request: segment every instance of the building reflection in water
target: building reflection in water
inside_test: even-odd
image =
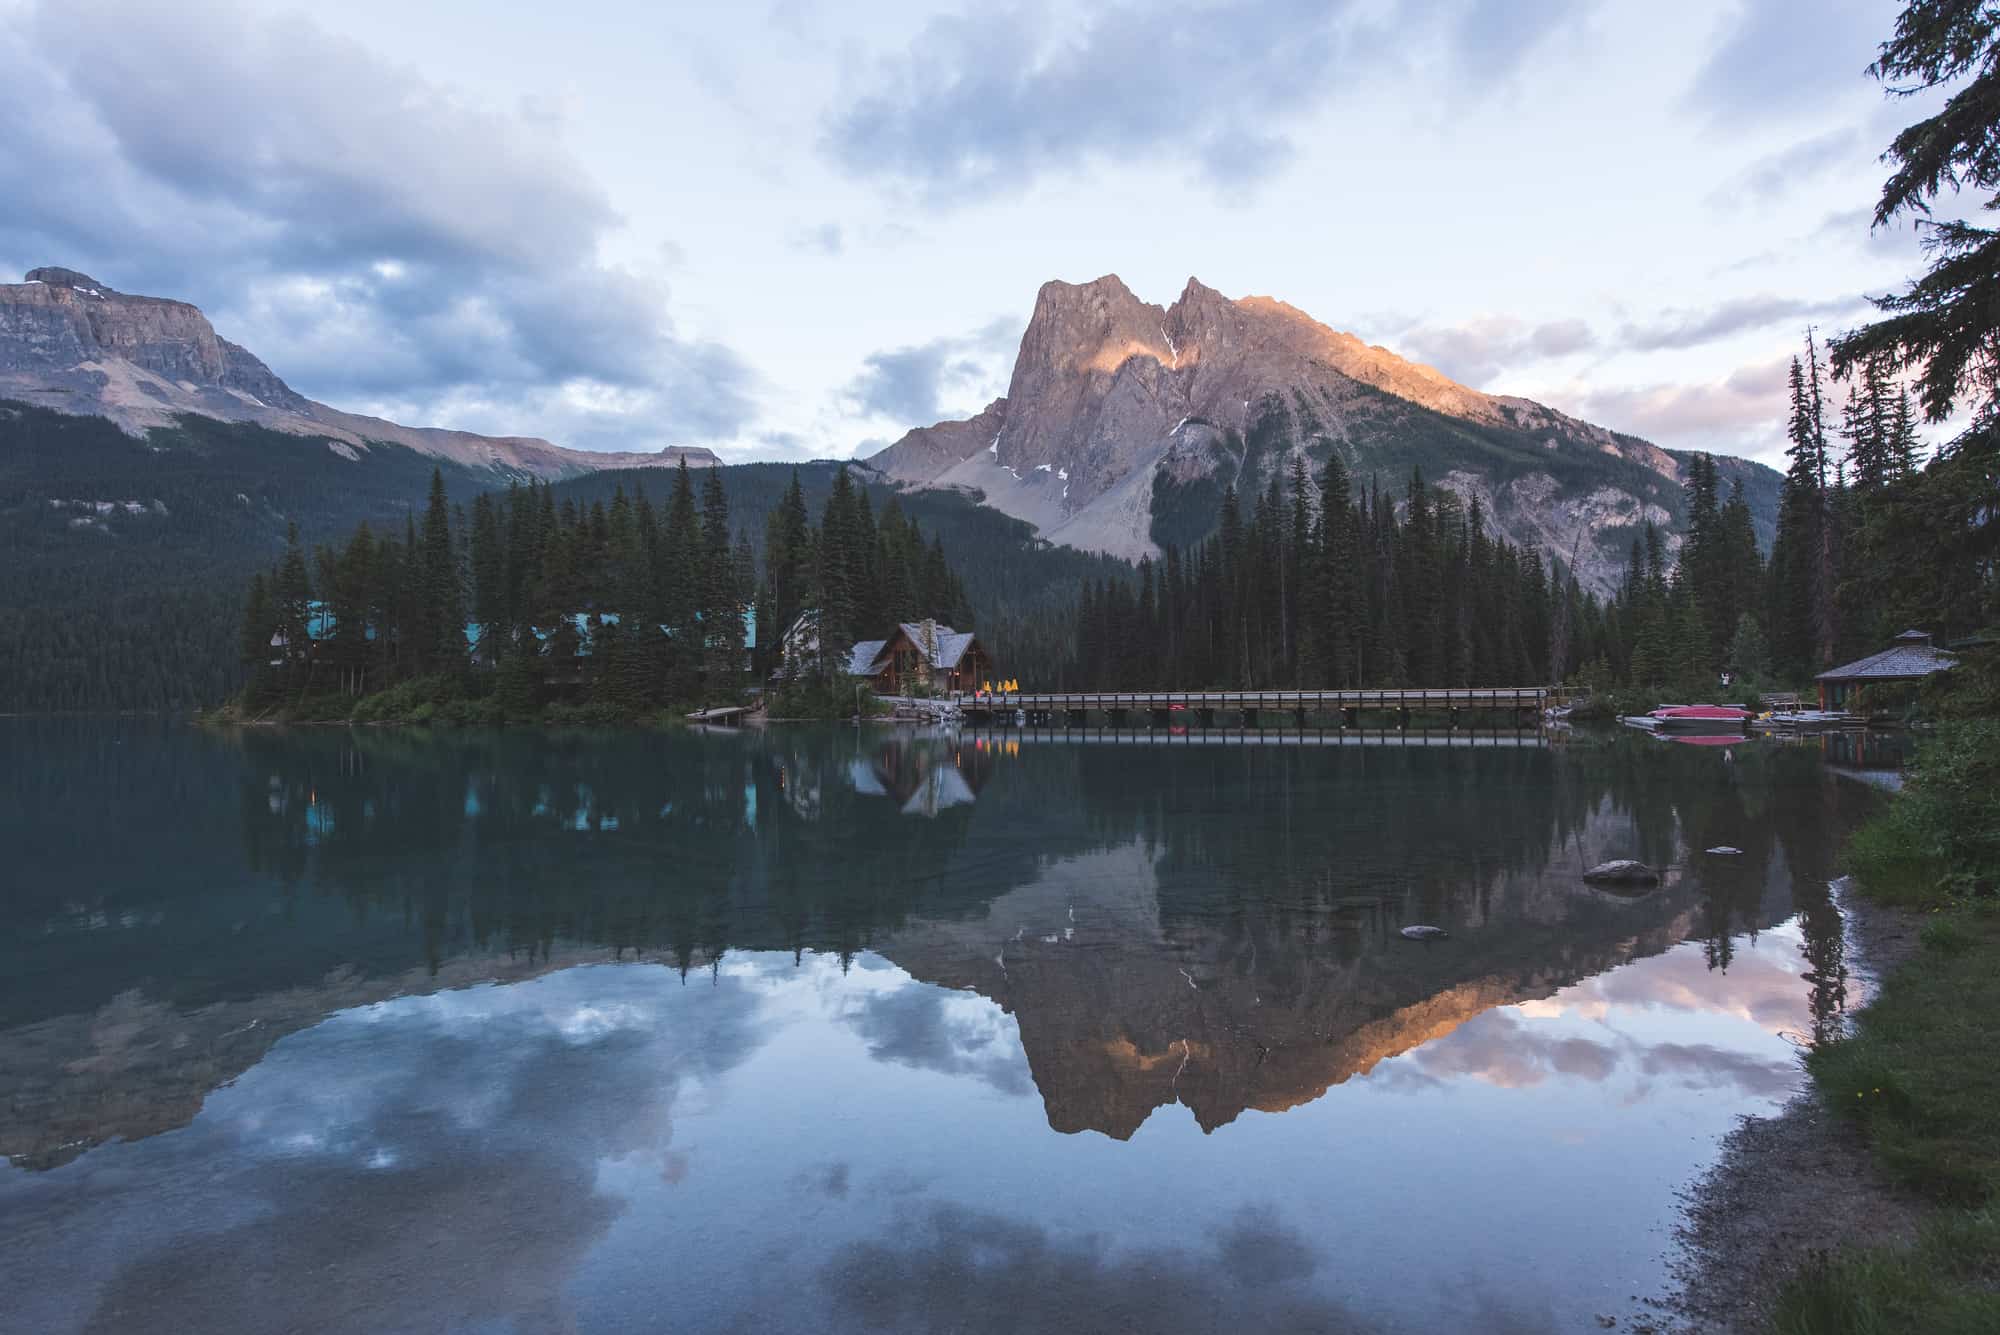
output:
[[[17,1162],[56,1163],[95,1143],[176,1126],[280,1037],[344,1007],[601,958],[662,960],[686,977],[740,950],[880,954],[919,979],[988,996],[1014,1017],[1052,1127],[1129,1137],[1156,1107],[1181,1102],[1210,1130],[1253,1108],[1288,1108],[1497,1007],[1532,1001],[1692,938],[1707,969],[1727,974],[1759,933],[1796,918],[1814,1040],[1837,1030],[1849,1002],[1840,915],[1828,892],[1831,850],[1868,795],[1831,777],[1812,750],[1746,743],[1726,765],[1717,753],[1653,745],[1400,747],[1062,745],[1045,738],[830,729],[727,736],[337,733],[138,736],[93,778],[131,840],[96,839],[92,811],[23,791],[17,810],[60,827],[34,893],[9,908],[35,943],[0,1038],[0,1070],[19,1088],[0,1145]],[[1583,885],[1581,868],[1620,855],[1670,868],[1662,888],[1633,898]],[[1447,927],[1452,942],[1414,947],[1395,933],[1412,920]],[[106,922],[150,924],[113,939]],[[104,1033],[140,1036],[106,1050]]]

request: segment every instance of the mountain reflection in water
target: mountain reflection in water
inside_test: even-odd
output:
[[[690,1324],[815,1329],[744,1275],[759,1255],[810,1259],[826,1325],[917,1330],[995,1303],[1012,1328],[1207,1329],[1219,1309],[1276,1329],[1378,1328],[1436,1317],[1565,1329],[1593,1289],[1578,1277],[1515,1293],[1491,1277],[1543,1260],[1491,1222],[1579,1170],[1685,1175],[1689,1127],[1717,1128],[1795,1087],[1792,1046],[1836,1027],[1850,999],[1828,859],[1842,829],[1874,799],[1799,747],[1665,748],[1636,739],[1552,749],[1531,738],[1418,738],[1422,745],[1087,745],[1057,737],[799,729],[732,735],[340,732],[206,734],[137,722],[0,722],[21,761],[1,781],[17,878],[1,905],[0,1078],[0,1212],[11,1221],[0,1289],[37,1295],[40,1329],[246,1329],[258,1303],[321,1314],[314,1329],[617,1328],[651,1236],[682,1236]],[[1670,868],[1660,890],[1630,897],[1585,887],[1582,868],[1627,855]],[[1441,1246],[1467,1279],[1420,1299],[1372,1281]],[[1644,1247],[1583,1211],[1537,1245]],[[690,1242],[674,1218],[703,1199],[720,1231]],[[1381,1155],[1393,1148],[1430,1164],[1399,1184]],[[1446,926],[1447,942],[1401,940],[1407,922]],[[1478,1227],[1439,1225],[1446,1201]],[[352,1281],[397,1273],[402,1292]]]

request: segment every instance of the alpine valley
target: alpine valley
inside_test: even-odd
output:
[[[989,641],[1073,598],[1083,581],[1130,575],[1128,562],[1198,542],[1215,530],[1227,488],[1252,496],[1302,456],[1315,476],[1335,449],[1359,483],[1398,497],[1413,471],[1481,508],[1488,528],[1603,595],[1615,587],[1633,540],[1649,520],[1670,534],[1684,515],[1683,470],[1690,457],[1521,399],[1477,392],[1264,296],[1230,299],[1192,279],[1171,307],[1147,304],[1109,275],[1086,284],[1045,283],[1021,342],[1007,394],[970,419],[918,427],[856,468],[878,509],[891,497],[930,534],[942,535]],[[126,294],[75,270],[43,267],[0,289],[0,707],[0,711],[186,708],[221,698],[237,679],[234,632],[244,580],[274,560],[294,523],[308,545],[336,541],[360,521],[402,529],[437,469],[454,501],[532,478],[585,505],[620,488],[665,491],[664,467],[719,467],[737,525],[757,534],[791,476],[789,464],[723,465],[709,449],[684,444],[618,454],[569,449],[545,440],[400,425],[309,400],[187,302]],[[1743,460],[1718,457],[1724,488],[1740,481],[1763,545],[1773,530],[1779,475]],[[840,465],[820,460],[797,470],[816,508]]]

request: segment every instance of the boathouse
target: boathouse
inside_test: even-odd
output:
[[[1828,670],[1817,677],[1821,710],[1853,709],[1861,701],[1860,694],[1864,688],[1877,688],[1894,684],[1913,685],[1935,673],[1951,668],[1957,661],[1954,655],[1935,648],[1928,632],[1912,629],[1897,636],[1889,649],[1859,660]]]

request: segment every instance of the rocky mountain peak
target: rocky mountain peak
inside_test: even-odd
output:
[[[25,282],[110,295],[120,295],[113,289],[78,271],[58,266],[46,266],[27,271]]]
[[[1162,543],[1187,544],[1207,532],[1224,486],[1259,492],[1302,453],[1315,473],[1337,449],[1357,477],[1407,478],[1412,467],[1468,500],[1477,495],[1493,532],[1566,562],[1574,552],[1585,584],[1602,592],[1616,582],[1631,529],[1649,520],[1665,525],[1681,502],[1678,460],[1654,445],[1573,419],[1530,400],[1491,395],[1325,325],[1281,300],[1261,295],[1232,299],[1191,276],[1169,308],[1143,302],[1113,273],[1086,283],[1045,282],[1023,337],[1006,397],[968,424],[942,423],[913,432],[869,461],[899,483],[974,490],[991,506],[1032,524],[1051,541],[1132,558],[1158,553]]]
[[[567,450],[533,438],[496,438],[432,428],[414,428],[340,411],[301,396],[251,352],[219,336],[201,309],[183,301],[123,293],[81,272],[57,265],[30,269],[20,284],[0,283],[0,396],[69,413],[104,416],[133,434],[170,426],[183,414],[259,424],[294,435],[324,438],[339,452],[354,458],[373,443],[388,442],[478,467],[554,478],[605,468],[676,465],[684,456],[693,467],[720,462],[706,447],[665,446],[656,453],[603,453]]]

